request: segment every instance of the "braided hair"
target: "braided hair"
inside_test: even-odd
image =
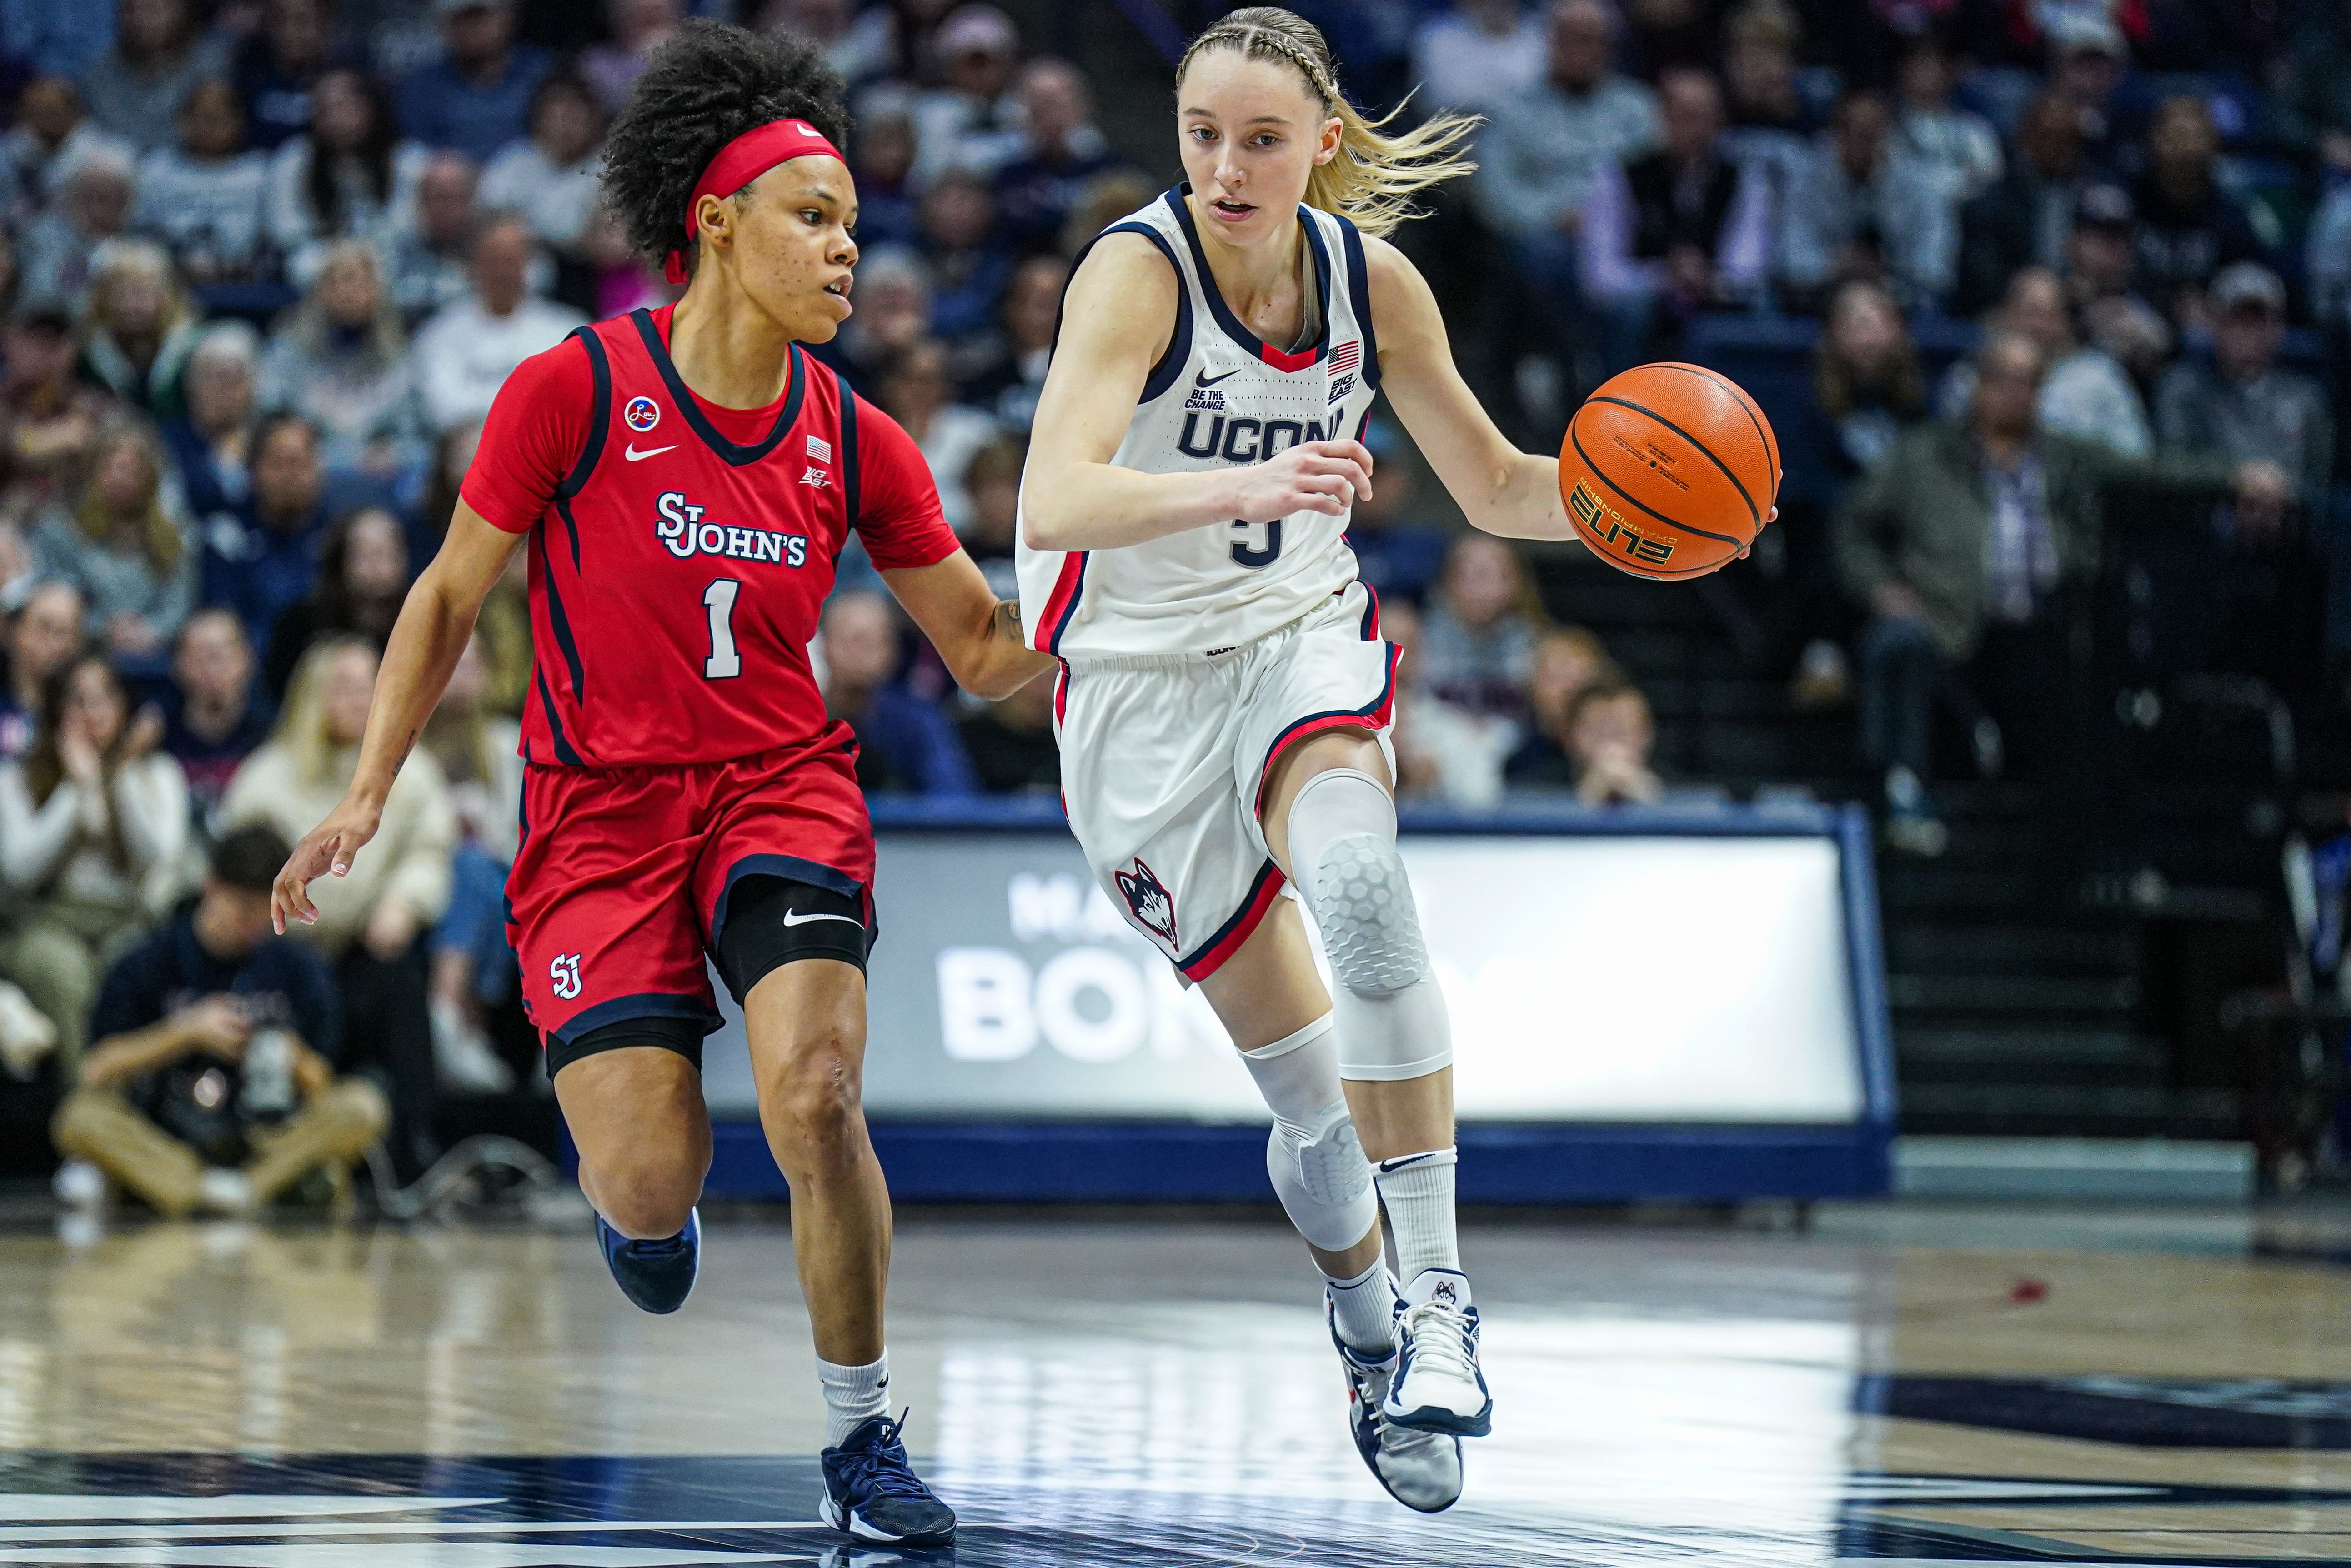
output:
[[[1441,113],[1411,130],[1390,132],[1386,128],[1403,112],[1403,105],[1376,120],[1367,119],[1341,93],[1332,50],[1318,27],[1295,13],[1279,6],[1251,6],[1233,11],[1195,37],[1176,68],[1179,84],[1196,57],[1208,50],[1228,49],[1248,57],[1283,63],[1298,72],[1311,94],[1343,124],[1338,156],[1311,171],[1305,195],[1307,204],[1344,216],[1366,233],[1384,236],[1418,212],[1412,199],[1418,192],[1474,172],[1462,146],[1480,122],[1477,117]]]

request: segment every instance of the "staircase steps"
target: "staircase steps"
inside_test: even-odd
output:
[[[2052,824],[2036,786],[2010,780],[1938,780],[1933,793],[1949,835],[1945,854],[1928,861],[1879,851],[1879,887],[1904,1131],[1971,1136],[2230,1138],[2242,1135],[2238,1097],[2227,1091],[2178,1089],[2168,1081],[2172,1043],[2147,1023],[2140,924],[2153,910],[2243,909],[2276,866],[2274,820],[2263,821],[2238,768],[2197,770],[2198,737],[2220,722],[2234,750],[2244,749],[2243,726],[2200,716],[2172,721],[2137,753],[2118,754],[2118,798],[2092,822],[2070,828]],[[1552,555],[1536,562],[1542,600],[1557,622],[1590,628],[1647,695],[1657,722],[1657,764],[1675,781],[1722,787],[1737,798],[1793,789],[1823,800],[1875,800],[1875,782],[1854,752],[1855,714],[1795,711],[1782,681],[1748,664],[1702,594],[1575,566]],[[2351,726],[2333,744],[2351,788]],[[2151,887],[2163,894],[2155,905],[2137,896]]]

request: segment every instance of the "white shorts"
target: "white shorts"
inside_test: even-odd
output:
[[[1236,951],[1261,921],[1284,884],[1259,821],[1259,797],[1267,768],[1280,749],[1315,732],[1342,726],[1373,729],[1385,750],[1394,695],[1394,648],[1379,637],[1376,600],[1357,582],[1305,616],[1254,642],[1217,653],[1089,659],[1068,665],[1056,700],[1056,728],[1069,821],[1102,887],[1136,929],[1153,940],[1190,981],[1203,980]]]

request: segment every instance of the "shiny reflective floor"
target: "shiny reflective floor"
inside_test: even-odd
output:
[[[1810,1233],[1673,1220],[1480,1224],[1463,1244],[1485,1315],[1496,1435],[1474,1445],[1463,1503],[1426,1520],[1386,1501],[1346,1439],[1340,1380],[1302,1257],[1277,1225],[1254,1219],[904,1218],[893,1290],[893,1390],[914,1408],[908,1443],[965,1522],[954,1552],[903,1554],[845,1547],[813,1521],[820,1408],[785,1229],[759,1214],[713,1220],[700,1291],[675,1318],[648,1319],[622,1301],[584,1233],[150,1226],[68,1246],[45,1229],[0,1234],[0,1563],[201,1568],[631,1568],[743,1563],[1053,1565],[1282,1563],[1335,1565],[2351,1561],[2351,1217],[1855,1207],[1824,1212]]]

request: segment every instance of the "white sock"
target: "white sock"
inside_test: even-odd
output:
[[[1407,1284],[1429,1268],[1459,1271],[1455,1208],[1457,1150],[1447,1148],[1380,1161],[1374,1176],[1397,1250],[1399,1278]]]
[[[1393,1306],[1396,1295],[1387,1275],[1384,1260],[1381,1259],[1353,1279],[1325,1278],[1332,1300],[1338,1333],[1349,1347],[1367,1356],[1384,1357],[1395,1349]]]
[[[853,1366],[832,1364],[819,1358],[817,1364],[827,1408],[827,1420],[824,1448],[837,1448],[859,1425],[872,1417],[889,1413],[887,1352],[869,1364]]]

